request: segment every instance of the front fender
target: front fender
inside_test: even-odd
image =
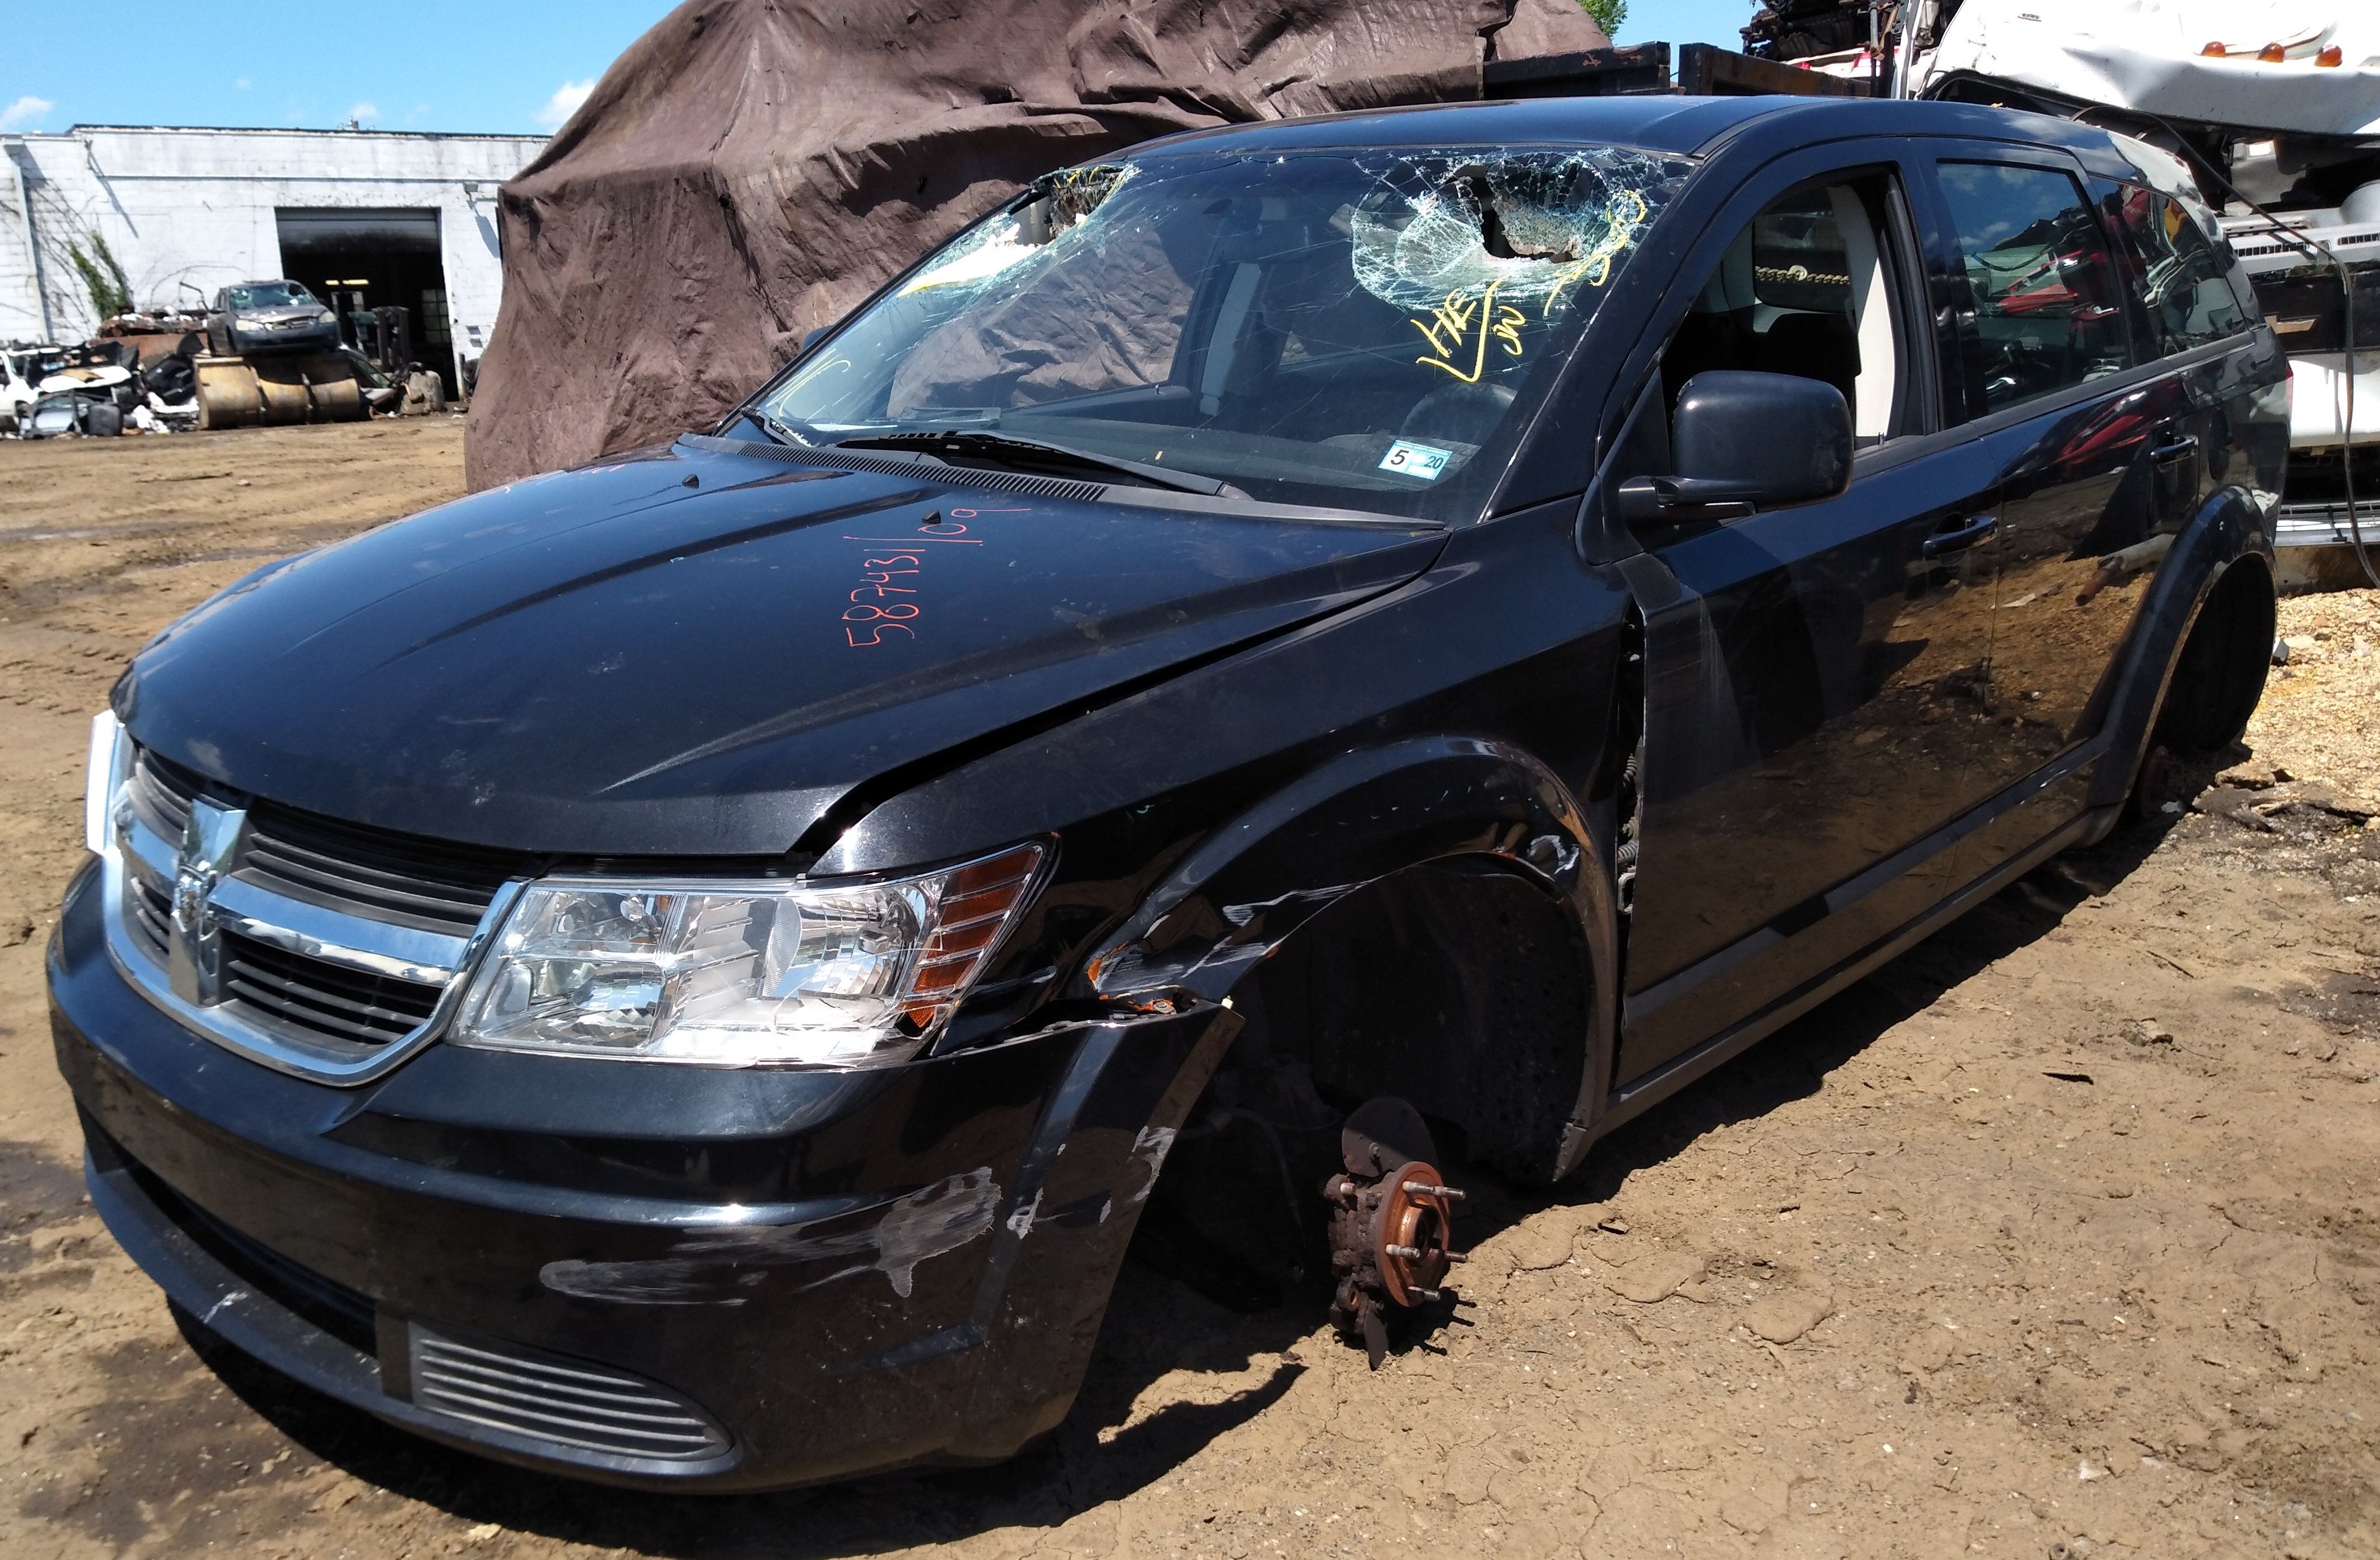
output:
[[[1177,989],[1196,999],[1218,1000],[1296,928],[1343,896],[1398,871],[1456,856],[1493,856],[1538,881],[1571,909],[1583,930],[1611,921],[1608,861],[1577,802],[1549,768],[1503,742],[1475,737],[1434,737],[1345,753],[1277,791],[1205,837],[1151,892],[1081,969],[1076,995],[1123,1002]]]
[[[1243,977],[1318,913],[1366,885],[1413,867],[1460,859],[1486,860],[1536,883],[1566,911],[1586,949],[1590,996],[1588,1031],[1578,1036],[1581,1085],[1557,1159],[1557,1174],[1568,1173],[1587,1147],[1589,1124],[1605,1093],[1615,1038],[1618,935],[1609,847],[1570,790],[1546,764],[1516,747],[1486,738],[1448,736],[1419,738],[1344,753],[1276,791],[1206,837],[1165,876],[1082,967],[1072,995],[1129,1006],[1221,1002]]]
[[[1624,583],[1575,555],[1573,501],[1505,517],[1455,532],[1436,569],[1395,591],[1076,717],[1056,729],[958,762],[873,809],[811,866],[819,876],[886,871],[976,854],[1024,837],[1056,836],[1060,867],[986,981],[1006,981],[1055,1018],[1209,1009],[1305,920],[1361,885],[1428,862],[1472,859],[1545,890],[1548,919],[1576,921],[1594,993],[1580,1098],[1553,1114],[1584,1118],[1608,1087],[1617,939],[1610,885],[1610,802],[1595,779],[1617,770],[1608,747],[1628,599]]]

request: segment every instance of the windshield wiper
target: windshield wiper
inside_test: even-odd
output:
[[[792,427],[765,412],[755,409],[746,414],[755,420],[771,439],[780,444],[798,448],[813,448],[819,446]]]
[[[1243,491],[1216,479],[1095,453],[1058,444],[1008,434],[959,429],[913,431],[839,440],[836,447],[911,449],[929,454],[1004,464],[1058,465],[1123,475],[1155,485],[1200,494],[1245,497]]]

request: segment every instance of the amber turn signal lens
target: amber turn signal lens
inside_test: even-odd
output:
[[[2218,40],[2205,44],[2201,52],[2203,56],[2211,57],[2226,57],[2228,54],[2225,44]]]
[[[2343,51],[2340,45],[2334,44],[2325,47],[2319,51],[2315,57],[2315,63],[2318,67],[2340,67],[2343,63]]]
[[[2286,48],[2277,42],[2265,45],[2258,54],[2258,60],[2266,63],[2280,63],[2286,60]]]
[[[947,881],[935,931],[926,945],[911,986],[913,1000],[903,1012],[920,1027],[933,1022],[968,982],[1022,898],[1032,886],[1044,853],[1038,845],[1026,845],[958,870]]]

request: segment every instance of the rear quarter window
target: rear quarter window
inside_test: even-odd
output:
[[[2147,323],[2152,348],[2168,356],[2231,336],[2249,328],[2252,318],[2232,287],[2229,261],[2217,249],[2197,217],[2170,194],[2130,183],[2116,185],[2103,202],[2119,241],[2119,262],[2125,271],[2128,287]]]

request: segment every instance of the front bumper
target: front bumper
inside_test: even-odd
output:
[[[228,333],[235,356],[267,356],[285,353],[332,351],[343,345],[337,323],[327,322],[286,330],[256,330],[233,326]]]
[[[430,1048],[373,1086],[339,1089],[267,1069],[185,1030],[128,986],[103,948],[96,879],[87,871],[71,887],[49,963],[55,1054],[85,1118],[93,1202],[128,1251],[175,1299],[230,1341],[298,1380],[410,1430],[537,1468],[650,1487],[776,1488],[924,1463],[996,1461],[1055,1425],[1071,1404],[1133,1225],[1172,1136],[1238,1021],[1227,1009],[1066,1025],[1010,1042],[868,1075],[722,1071]],[[459,1399],[431,1378],[463,1355],[489,1365],[482,1395]],[[626,1442],[577,1411],[588,1403],[655,1438]]]

